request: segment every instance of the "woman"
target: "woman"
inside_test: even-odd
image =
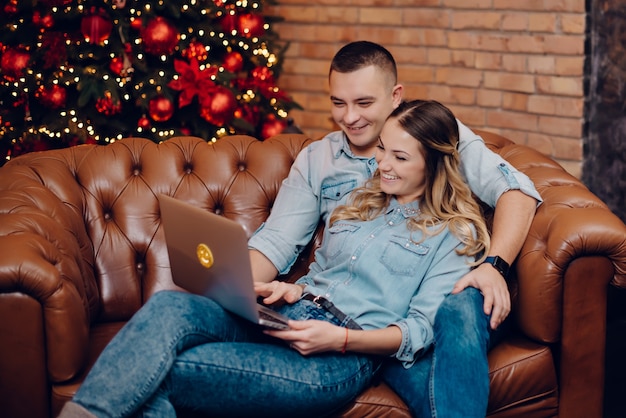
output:
[[[211,416],[321,416],[338,411],[369,385],[383,358],[392,357],[409,368],[433,342],[432,323],[439,304],[460,277],[482,261],[490,242],[482,215],[459,171],[457,122],[449,109],[434,101],[415,101],[399,105],[383,126],[376,153],[378,172],[366,185],[354,191],[347,205],[338,207],[331,216],[324,240],[308,273],[294,284],[277,282],[255,286],[266,303],[287,302],[277,309],[292,319],[286,331],[264,330],[227,312],[210,299],[185,293],[166,291],[155,294],[109,344],[72,401],[63,409],[61,417],[88,416],[175,416],[174,408],[196,410]]]

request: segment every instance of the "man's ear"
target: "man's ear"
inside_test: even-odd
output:
[[[403,98],[403,85],[399,84],[396,84],[393,88],[392,93],[392,97],[393,105],[394,109],[399,106]]]

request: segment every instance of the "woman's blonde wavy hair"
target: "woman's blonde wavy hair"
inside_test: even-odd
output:
[[[415,100],[401,103],[388,118],[395,119],[403,129],[419,142],[426,162],[425,178],[427,185],[420,202],[420,213],[408,220],[407,224],[410,230],[422,232],[422,241],[428,236],[437,234],[447,227],[465,245],[457,252],[461,255],[478,258],[472,265],[478,265],[484,260],[489,249],[490,237],[483,215],[460,171],[460,160],[458,151],[459,133],[456,119],[450,110],[436,101]],[[354,190],[347,203],[336,208],[330,218],[330,224],[340,220],[370,220],[381,214],[389,204],[391,197],[382,191],[380,185],[380,174],[378,169],[373,177],[363,186]],[[471,229],[472,224],[476,231],[476,238]]]

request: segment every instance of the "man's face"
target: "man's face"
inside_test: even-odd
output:
[[[393,85],[393,80],[376,66],[369,66],[350,73],[331,72],[329,82],[332,113],[333,119],[347,135],[352,151],[357,155],[369,157],[373,156],[378,137],[386,119],[401,100],[402,85]]]

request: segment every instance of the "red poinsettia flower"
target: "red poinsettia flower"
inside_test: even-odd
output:
[[[179,75],[178,79],[172,80],[167,85],[174,90],[180,91],[179,102],[179,107],[181,108],[190,104],[196,95],[201,103],[215,90],[216,85],[211,78],[217,73],[217,69],[210,67],[200,71],[198,62],[195,58],[191,58],[189,64],[182,60],[174,60],[174,67]]]

